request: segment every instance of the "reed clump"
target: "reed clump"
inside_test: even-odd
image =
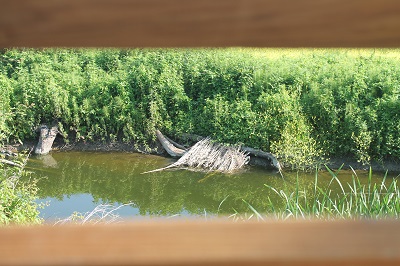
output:
[[[397,181],[397,178],[393,178],[389,185],[386,184],[387,178],[387,172],[382,180],[381,184],[372,183],[372,171],[370,168],[367,184],[361,184],[360,180],[354,170],[351,183],[344,184],[337,178],[337,173],[326,167],[332,178],[327,188],[322,188],[318,186],[318,172],[315,173],[314,189],[311,193],[304,190],[299,190],[298,177],[297,179],[295,191],[289,193],[282,190],[279,191],[271,186],[265,185],[269,188],[281,198],[285,207],[281,208],[275,204],[268,198],[270,204],[268,212],[273,213],[274,217],[286,219],[290,218],[335,219],[354,219],[365,218],[380,219],[389,218],[400,219],[400,192]],[[335,182],[340,186],[339,192],[334,192],[330,185]]]

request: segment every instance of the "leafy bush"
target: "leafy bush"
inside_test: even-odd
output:
[[[0,163],[1,168],[0,177],[0,225],[15,224],[37,224],[42,222],[42,220],[39,216],[39,210],[40,206],[34,201],[37,199],[37,187],[35,182],[25,183],[19,182],[20,176],[28,174],[22,168],[6,166]]]
[[[127,50],[105,49],[46,49],[42,50],[22,49],[7,49],[0,52],[0,92],[5,96],[1,98],[0,139],[24,141],[35,137],[34,129],[42,123],[58,122],[64,136],[73,141],[85,140],[118,141],[151,144],[155,139],[154,129],[158,128],[169,135],[179,135],[184,132],[211,136],[220,142],[239,143],[279,154],[288,164],[297,166],[310,164],[311,160],[321,155],[332,156],[352,156],[365,163],[373,159],[380,160],[388,156],[400,157],[399,114],[400,83],[399,50],[299,49],[229,49],[137,49]]]
[[[11,117],[10,100],[10,95],[12,95],[12,88],[10,80],[5,76],[1,74],[0,75],[0,96],[1,94],[0,101],[0,145],[2,141],[7,139],[9,134],[10,130],[8,127],[7,122],[10,118]]]

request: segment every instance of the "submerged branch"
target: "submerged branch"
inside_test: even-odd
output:
[[[158,172],[172,168],[177,167],[175,164],[176,163],[169,165],[165,167],[156,169],[154,170],[147,171],[140,174],[145,174],[149,173]]]

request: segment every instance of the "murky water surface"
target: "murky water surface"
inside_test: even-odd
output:
[[[210,173],[181,170],[170,170],[146,174],[141,173],[169,165],[173,159],[156,156],[133,153],[101,152],[56,152],[46,156],[34,156],[28,161],[27,170],[34,172],[31,177],[38,180],[40,202],[45,202],[49,205],[41,210],[41,216],[48,221],[69,217],[73,212],[88,213],[100,204],[109,204],[115,206],[130,203],[129,207],[125,206],[117,210],[118,214],[126,219],[153,216],[161,217],[192,216],[208,217],[218,215],[224,215],[252,213],[248,203],[259,212],[263,212],[269,204],[268,196],[277,206],[283,204],[280,198],[264,184],[292,193],[295,189],[297,173],[284,173],[284,179],[276,172],[254,167],[249,167],[239,172],[232,174]],[[298,182],[301,189],[313,191],[313,183],[315,179],[315,174],[299,173]],[[328,172],[324,171],[318,174],[318,186],[327,187],[332,180],[332,176]],[[351,171],[341,171],[338,176],[343,184],[351,182]],[[367,183],[368,177],[368,172],[360,171],[356,172],[362,183]],[[373,173],[373,182],[380,183],[383,177],[383,173]],[[335,190],[339,189],[337,182],[333,182],[329,185]]]

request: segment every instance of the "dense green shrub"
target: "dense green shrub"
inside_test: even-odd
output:
[[[13,89],[11,85],[11,81],[5,76],[0,73],[0,96],[1,94],[0,101],[0,143],[8,138],[10,130],[7,124],[7,121],[9,121],[11,116],[10,101],[10,95],[12,95],[13,91]]]
[[[39,210],[40,206],[34,201],[37,199],[37,187],[35,182],[31,182],[28,184],[20,181],[21,176],[29,174],[21,168],[4,165],[0,161],[0,225],[15,224],[34,224],[41,223],[42,219],[39,216]]]
[[[177,136],[184,132],[210,136],[221,142],[238,143],[277,153],[286,162],[297,167],[304,167],[323,154],[327,156],[353,156],[364,163],[374,159],[382,159],[388,156],[400,157],[400,103],[400,50],[300,49],[232,49],[137,49],[127,50],[105,49],[46,49],[42,50],[22,49],[8,49],[0,51],[0,88],[1,96],[0,139],[9,141],[35,138],[35,128],[42,123],[58,122],[64,136],[70,140],[131,141],[138,144],[150,144],[155,138],[154,131],[157,127],[168,134]]]

